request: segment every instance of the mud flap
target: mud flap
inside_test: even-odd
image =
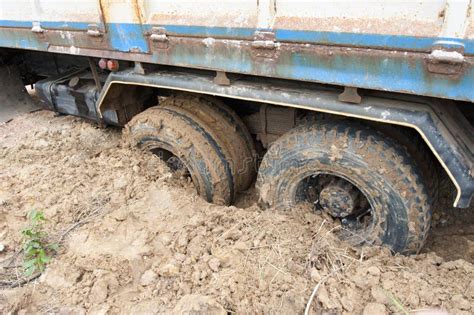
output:
[[[29,95],[20,77],[18,69],[14,66],[0,66],[0,123],[4,123],[9,121],[19,114],[24,113],[31,112],[40,108],[40,107],[36,105]]]

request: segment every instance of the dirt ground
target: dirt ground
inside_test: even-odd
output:
[[[474,209],[453,209],[440,203],[434,216],[434,227],[422,254],[413,257],[393,256],[382,248],[351,249],[335,237],[336,226],[327,218],[319,216],[304,208],[283,212],[259,209],[253,190],[240,196],[236,205],[230,207],[216,206],[205,202],[197,196],[191,183],[184,178],[176,178],[158,158],[128,147],[122,140],[120,130],[112,128],[102,129],[82,119],[55,115],[49,112],[41,111],[21,116],[0,127],[0,243],[4,248],[0,253],[0,313],[101,314],[129,313],[138,314],[167,312],[195,314],[202,313],[303,313],[314,288],[319,284],[311,309],[312,314],[370,314],[422,312],[427,310],[472,315],[474,307]],[[43,210],[48,220],[46,225],[51,241],[61,241],[60,250],[40,277],[26,285],[13,288],[21,277],[21,269],[14,267],[19,261],[14,259],[22,241],[20,231],[27,224],[26,215],[32,209]]]

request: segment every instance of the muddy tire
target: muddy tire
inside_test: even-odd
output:
[[[419,172],[413,165],[407,151],[377,131],[347,122],[323,122],[319,125],[301,125],[286,134],[274,143],[264,157],[259,170],[257,184],[261,201],[266,207],[289,208],[301,202],[311,202],[322,211],[327,211],[342,222],[341,236],[356,245],[369,244],[387,246],[394,251],[406,254],[417,253],[425,242],[430,225],[431,213],[426,189],[422,183]]]
[[[188,171],[199,194],[207,201],[222,205],[228,205],[232,203],[234,195],[234,180],[230,166],[222,150],[222,144],[210,134],[206,128],[192,117],[166,108],[152,107],[134,117],[125,127],[124,136],[131,144],[153,152],[166,152],[168,156],[176,157]]]
[[[222,146],[222,150],[226,155],[234,175],[235,187],[236,192],[245,190],[251,185],[255,178],[256,172],[255,162],[256,156],[256,152],[253,139],[246,127],[237,114],[229,107],[218,99],[207,96],[203,96],[184,93],[180,93],[169,97],[160,104],[160,107],[167,108],[186,115],[195,117],[195,119],[206,125],[207,129]]]
[[[443,171],[437,162],[435,157],[429,150],[420,136],[414,129],[402,128],[397,126],[385,124],[375,124],[373,128],[380,131],[384,134],[393,139],[396,143],[405,147],[411,157],[419,170],[421,175],[421,179],[426,188],[429,199],[430,205],[434,205],[438,201],[439,195],[440,183],[441,179],[439,174],[443,174]]]

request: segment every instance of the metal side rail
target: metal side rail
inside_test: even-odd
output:
[[[398,100],[373,96],[364,96],[360,104],[351,104],[338,101],[338,93],[317,84],[273,79],[245,76],[230,80],[231,84],[227,86],[217,85],[214,81],[215,72],[178,72],[165,70],[138,74],[130,70],[110,74],[96,105],[102,118],[107,110],[107,97],[109,89],[113,86],[118,84],[143,86],[185,91],[219,96],[316,111],[404,126],[414,128],[424,139],[449,176],[458,191],[453,206],[463,208],[469,207],[474,193],[474,174],[472,144],[473,127],[469,124],[460,122],[463,118],[454,107],[429,100],[421,102]]]

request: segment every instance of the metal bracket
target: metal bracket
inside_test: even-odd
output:
[[[41,26],[39,22],[33,22],[33,25],[31,30],[33,33],[42,34],[46,31],[41,27]]]
[[[260,128],[261,132],[257,135],[258,139],[259,140],[260,140],[265,147],[268,147],[267,130],[267,110],[269,105],[265,103],[262,103],[262,104],[259,111],[259,118]]]
[[[100,30],[98,25],[96,24],[89,24],[88,27],[87,34],[92,37],[99,37],[103,36],[103,34]]]
[[[169,41],[168,37],[166,33],[166,29],[163,27],[152,27],[152,28],[149,34],[150,41],[153,43],[153,47],[160,49],[167,49],[169,46]]]
[[[276,51],[279,45],[276,41],[275,33],[267,31],[256,31],[254,34],[254,39],[251,45],[254,55],[258,57],[269,58],[275,58]]]
[[[361,96],[358,93],[358,89],[354,87],[344,87],[344,91],[340,94],[339,93],[338,99],[339,101],[349,103],[360,104],[362,100]]]
[[[136,74],[139,74],[144,75],[145,73],[145,71],[141,62],[135,62],[134,70],[132,71]]]
[[[462,43],[451,41],[439,41],[434,43],[431,54],[425,59],[428,72],[446,75],[452,75],[456,76],[461,74],[465,64],[464,47]]]
[[[225,86],[230,86],[230,81],[225,72],[219,71],[218,70],[214,79],[214,83],[218,85]]]
[[[100,80],[99,75],[97,71],[96,64],[93,59],[94,58],[89,57],[89,64],[92,74],[94,81],[96,85],[97,91],[101,92],[102,86]]]

